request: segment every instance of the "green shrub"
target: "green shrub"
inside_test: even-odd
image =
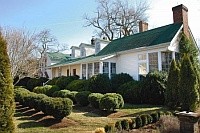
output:
[[[140,114],[140,117],[142,121],[142,126],[144,126],[148,124],[147,114],[146,116],[146,114],[142,114],[141,116]]]
[[[42,86],[43,85],[41,81],[40,80],[36,78],[34,78],[30,79],[27,83],[27,89],[30,91],[32,91],[35,87],[40,86]]]
[[[91,93],[88,97],[88,101],[90,102],[91,106],[97,109],[99,109],[99,105],[101,98],[105,95],[98,93]]]
[[[54,78],[48,81],[47,84],[48,85],[56,85],[56,83],[59,78],[60,77],[54,77]]]
[[[121,121],[122,129],[125,130],[129,130],[129,120],[125,119]]]
[[[109,77],[103,74],[99,74],[97,75],[96,75],[92,77],[88,80],[88,87],[89,91],[93,92],[94,93],[100,93],[104,94],[110,92],[112,92],[111,87],[111,86],[110,82]]]
[[[118,88],[122,85],[133,80],[133,79],[129,74],[125,73],[119,73],[121,74],[117,74],[113,75],[111,79],[112,91],[115,92],[119,93]]]
[[[167,81],[167,73],[165,72],[161,72],[156,71],[148,73],[146,77],[141,84],[142,84],[141,94],[141,98],[142,102],[146,104],[163,105],[165,101],[165,99],[164,95],[166,87]]]
[[[114,111],[116,109],[122,108],[124,106],[124,102],[122,96],[120,94],[112,93],[108,93],[106,94],[101,98],[100,102],[99,106],[100,104],[100,109],[104,110],[105,109],[109,111]]]
[[[143,123],[142,125],[142,120],[140,116],[137,116],[135,119],[136,124],[136,128],[138,128],[142,127]]]
[[[152,123],[154,123],[158,121],[160,117],[159,118],[159,113],[155,112],[156,113],[152,113],[150,114],[152,118]]]
[[[68,90],[62,90],[54,92],[52,96],[55,97],[68,98],[70,98],[73,102],[75,105],[76,101],[75,96],[78,92],[73,91],[71,92]]]
[[[75,98],[78,104],[82,106],[88,106],[89,105],[88,96],[92,93],[88,91],[81,91],[83,92],[78,92],[75,96]]]
[[[141,102],[141,84],[140,86],[141,82],[139,81],[131,81],[127,83],[126,83],[121,86],[120,87],[119,89],[124,91],[123,95],[122,95],[124,99],[125,102],[135,104],[140,104]]]
[[[118,131],[122,131],[122,129],[121,120],[120,120],[115,123],[115,127]]]
[[[57,119],[61,119],[70,114],[72,110],[72,101],[68,98],[52,98],[47,96],[43,94],[38,94],[34,93],[22,88],[17,88],[15,91],[16,100],[17,99],[19,99],[20,103],[24,105],[26,105],[30,107],[34,107],[36,111],[41,111],[45,113],[46,115],[50,115]]]
[[[19,82],[14,85],[16,86],[25,86],[23,87],[27,88],[27,82],[32,78],[28,77],[25,77],[21,79],[18,81]]]
[[[79,91],[77,92],[83,91],[87,91],[88,89],[88,81],[86,80],[75,80],[73,81],[67,85],[66,89],[72,91]]]
[[[136,118],[131,118],[130,129],[135,129],[136,127]]]
[[[39,86],[34,88],[33,91],[34,92],[40,94],[38,93],[44,94],[48,96],[52,96],[55,91],[59,91],[60,90],[58,86],[54,85],[53,86],[51,85],[46,85],[44,86]]]
[[[75,80],[79,79],[78,78],[77,76],[73,76],[65,77],[67,76],[62,76],[58,78],[56,82],[56,85],[62,90],[66,88],[68,84]]]
[[[104,127],[106,133],[115,133],[116,132],[115,128],[115,124],[111,123],[110,123]]]
[[[49,103],[46,104],[46,114],[52,115],[55,118],[60,120],[64,118],[64,117],[69,115],[71,113],[72,109],[72,104],[73,104],[71,100],[68,98],[51,98],[51,102],[50,100]]]

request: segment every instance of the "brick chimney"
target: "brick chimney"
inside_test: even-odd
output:
[[[181,23],[182,21],[183,25],[183,31],[186,36],[189,37],[189,32],[188,27],[189,29],[188,24],[188,8],[182,4],[177,6],[176,6],[172,8],[173,13],[173,17],[174,23]]]
[[[143,32],[148,30],[148,23],[141,21],[139,23],[139,32]]]

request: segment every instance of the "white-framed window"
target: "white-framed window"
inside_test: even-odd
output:
[[[88,78],[91,78],[92,76],[93,68],[93,64],[92,63],[88,63]]]
[[[94,65],[94,75],[100,74],[99,73],[99,62],[95,62]]]
[[[116,63],[111,63],[111,76],[114,74],[116,74]]]
[[[138,54],[138,70],[139,80],[143,79],[141,78],[144,77],[146,76],[148,72],[147,71],[147,54],[145,53],[141,54]]]
[[[85,57],[86,55],[86,51],[84,47],[82,47],[81,50],[81,57]]]
[[[82,64],[82,79],[86,79],[86,64]]]
[[[103,74],[109,75],[109,62],[103,62]]]
[[[97,53],[101,50],[100,47],[100,43],[98,41],[95,46],[96,52]]]
[[[170,68],[170,66],[172,59],[172,52],[161,52],[162,68],[163,71],[167,71],[168,72]]]
[[[148,54],[149,60],[149,72],[156,70],[158,70],[158,52],[153,52],[155,53],[150,53]]]

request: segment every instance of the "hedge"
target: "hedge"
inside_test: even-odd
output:
[[[141,114],[135,117],[128,119],[119,120],[114,123],[115,124],[111,123],[110,123],[104,127],[106,132],[109,133],[114,132],[112,131],[117,132],[122,132],[124,130],[128,130],[126,131],[139,128],[149,124],[154,123],[158,121],[159,121],[161,115],[172,115],[172,113],[168,111],[162,112],[164,111],[159,111],[157,112],[153,112],[149,114]]]
[[[67,116],[71,113],[72,109],[73,102],[68,98],[55,98],[49,97],[45,95],[41,94],[37,94],[29,91],[23,88],[19,88],[15,89],[15,97],[16,101],[21,102],[19,103],[30,107],[32,107],[36,109],[34,110],[41,111],[45,114],[50,115],[57,119],[61,120],[62,119],[66,116]]]
[[[44,86],[38,86],[33,89],[33,92],[37,93],[40,94],[38,93],[44,94],[48,96],[52,96],[54,92],[61,90],[60,89],[58,86],[54,85],[46,85]]]
[[[73,81],[66,86],[68,87],[64,88],[71,91],[80,91],[78,92],[83,91],[87,91],[88,89],[88,81],[86,80],[75,80]]]

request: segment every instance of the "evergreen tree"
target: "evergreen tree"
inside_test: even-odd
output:
[[[0,133],[13,133],[14,131],[13,115],[14,111],[14,101],[13,88],[13,84],[10,69],[10,65],[9,58],[7,52],[7,44],[0,32]]]
[[[196,45],[195,46],[195,42],[191,41],[193,39],[189,39],[183,34],[179,44],[180,48],[180,53],[182,58],[184,54],[187,54],[189,57],[192,64],[194,68],[194,70],[197,76],[199,84],[199,89],[200,87],[200,63],[198,58],[199,54],[200,54],[198,49]],[[200,93],[200,90],[199,91]]]
[[[178,68],[175,60],[172,60],[169,73],[168,77],[166,90],[165,97],[165,101],[166,105],[172,108],[178,106],[179,102],[179,86],[180,76],[180,72],[179,68]]]
[[[193,66],[191,62],[188,54],[184,54],[182,58],[181,64],[180,75],[180,96],[181,108],[182,110],[191,111],[195,111],[197,109],[199,101],[199,91],[198,93],[199,86],[197,76]]]

